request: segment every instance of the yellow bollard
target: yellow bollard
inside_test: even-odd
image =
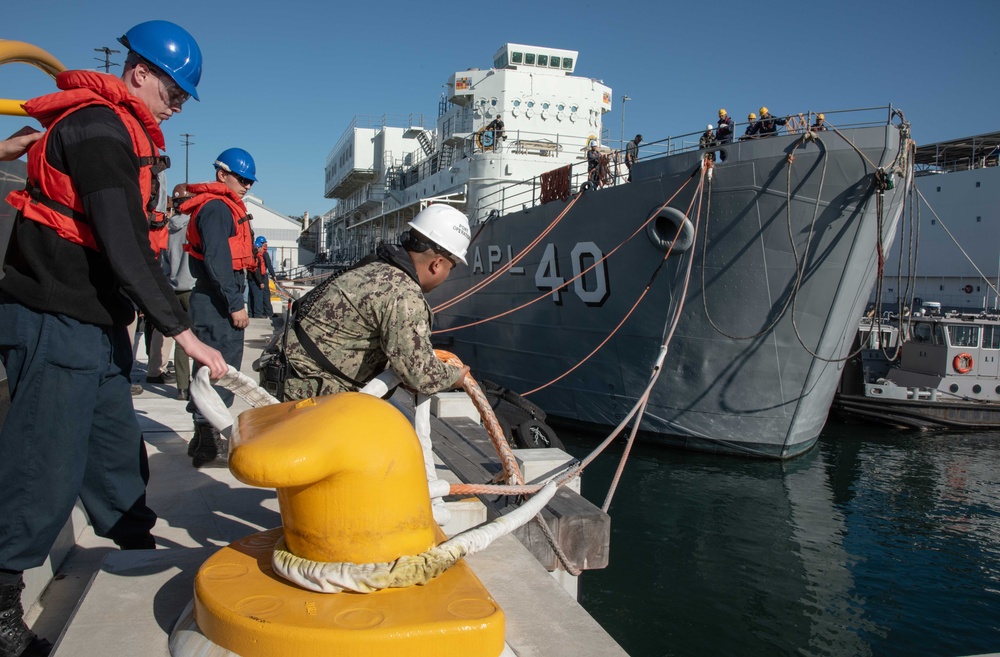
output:
[[[239,437],[231,451],[230,467],[237,479],[253,486],[276,488],[289,552],[312,561],[364,563],[387,562],[407,554],[416,555],[435,545],[435,529],[420,446],[407,419],[388,403],[363,393],[347,393],[331,397],[265,407],[240,417]]]
[[[236,477],[249,485],[276,487],[287,549],[298,557],[321,562],[379,563],[421,553],[444,539],[432,516],[421,450],[412,426],[391,404],[360,392],[343,394],[252,409],[240,415],[238,436],[231,447],[230,467]],[[245,657],[324,655],[498,657],[504,646],[504,614],[463,560],[425,585],[364,594],[348,593],[327,594],[304,590],[274,574],[270,557],[283,529],[274,529],[239,540],[207,559],[195,580],[195,618],[202,633],[216,644]]]

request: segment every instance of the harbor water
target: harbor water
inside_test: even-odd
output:
[[[699,454],[646,445],[634,446],[611,506],[612,532],[609,568],[587,572],[581,579],[580,602],[633,657],[708,655],[768,656],[969,655],[1000,651],[1000,442],[995,433],[924,433],[833,422],[828,424],[816,448],[800,458],[783,463]],[[584,495],[601,505],[623,449],[617,444],[589,467],[584,476]],[[571,454],[585,456],[602,437],[559,432]]]

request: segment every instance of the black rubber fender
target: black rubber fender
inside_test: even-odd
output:
[[[539,406],[508,389],[502,391],[501,398],[513,405],[527,412],[534,418],[541,420],[546,420],[546,414]]]
[[[487,394],[492,393],[499,393],[505,389],[490,380],[483,379],[478,382],[483,392]]]
[[[525,421],[518,425],[515,441],[518,446],[524,448],[551,448],[565,449],[564,445],[558,437],[553,429],[543,421],[535,419]]]

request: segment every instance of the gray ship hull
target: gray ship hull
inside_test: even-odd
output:
[[[687,448],[783,459],[801,454],[814,444],[826,420],[842,368],[877,272],[879,231],[885,249],[895,233],[908,181],[896,176],[895,187],[884,192],[880,220],[873,181],[875,168],[891,164],[900,148],[899,130],[891,126],[845,130],[846,140],[831,132],[794,150],[794,162],[787,164],[797,135],[728,144],[726,162],[716,164],[710,188],[708,214],[690,211],[696,241],[685,253],[672,253],[654,275],[666,255],[645,230],[626,240],[698,170],[701,153],[689,152],[637,163],[630,184],[585,193],[554,228],[512,270],[472,297],[436,314],[436,342],[462,358],[476,374],[522,394],[566,375],[528,397],[551,415],[588,424],[616,426],[647,386],[671,316],[682,301],[681,317],[641,424],[646,438]],[[470,249],[470,268],[460,268],[430,298],[433,307],[480,282],[532,242],[567,206],[562,200],[508,214],[485,225]],[[527,303],[625,243],[599,267],[557,293],[512,314],[473,327],[449,330]],[[685,214],[698,182],[698,174],[669,205]],[[671,222],[659,220],[661,237],[675,235]],[[597,348],[596,353],[570,373],[566,373]],[[692,257],[690,281],[685,289],[685,277]],[[649,292],[629,314],[648,284]]]

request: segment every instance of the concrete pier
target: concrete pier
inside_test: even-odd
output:
[[[144,386],[144,393],[132,399],[148,446],[151,472],[147,502],[160,516],[154,531],[158,550],[119,552],[111,542],[95,536],[78,507],[52,553],[52,563],[26,573],[25,618],[36,632],[56,643],[56,657],[105,657],[117,655],[167,656],[169,634],[192,598],[194,576],[206,557],[240,537],[281,525],[274,491],[249,487],[237,481],[227,469],[195,469],[185,452],[194,430],[184,401],[177,400],[174,385],[145,384],[145,356],[141,343],[133,379]],[[507,653],[521,657],[591,656],[612,657],[626,654],[561,585],[516,538],[508,535],[467,561],[505,612]],[[272,320],[253,319],[247,333],[243,372],[255,377],[250,365],[273,334]],[[452,504],[454,522],[444,529],[450,533],[485,520],[488,511],[475,499]],[[237,398],[234,414],[247,407]]]

